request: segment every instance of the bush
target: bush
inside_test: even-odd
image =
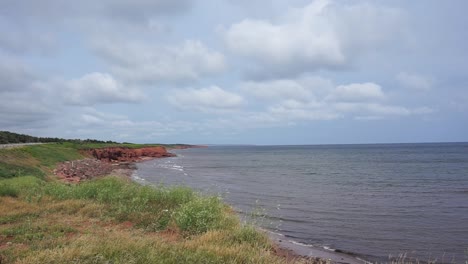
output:
[[[214,197],[207,198],[201,197],[197,197],[189,202],[182,205],[176,213],[175,217],[175,221],[178,227],[187,234],[199,234],[218,227],[223,218],[223,205],[218,198]]]

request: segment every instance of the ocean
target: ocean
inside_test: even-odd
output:
[[[294,242],[347,252],[369,261],[385,261],[400,254],[423,262],[436,259],[438,263],[465,263],[468,259],[468,143],[436,143],[430,144],[311,145],[303,146],[218,146],[171,151],[178,157],[152,160],[138,164],[134,178],[142,182],[156,184],[189,186],[206,194],[218,195],[235,208],[243,218],[253,222]]]

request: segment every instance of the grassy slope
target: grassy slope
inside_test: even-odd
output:
[[[0,202],[0,263],[283,263],[284,261],[273,254],[272,246],[264,234],[260,233],[250,226],[241,224],[236,215],[216,197],[203,197],[186,188],[154,188],[141,186],[127,180],[111,176],[82,183],[78,185],[67,185],[55,181],[48,175],[57,162],[82,158],[78,150],[80,147],[69,144],[48,144],[0,151]]]

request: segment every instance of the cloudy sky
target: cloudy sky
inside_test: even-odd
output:
[[[391,0],[314,0],[101,0],[64,1],[60,0],[0,0],[0,129],[40,136],[53,136],[69,138],[92,138],[136,142],[227,144],[307,144],[468,141],[468,17],[465,13],[468,3],[464,0]]]

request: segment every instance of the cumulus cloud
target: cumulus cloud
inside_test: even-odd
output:
[[[93,107],[83,107],[81,113],[78,118],[79,122],[73,125],[79,126],[83,126],[82,125],[94,127],[107,126],[114,126],[114,127],[118,126],[133,125],[133,123],[129,120],[127,116],[110,113],[102,112],[97,110]]]
[[[433,85],[433,81],[431,78],[424,76],[416,74],[412,74],[404,72],[400,72],[396,77],[397,81],[403,86],[407,88],[423,91],[427,91],[431,89]]]
[[[334,69],[346,67],[351,63],[352,59],[358,56],[370,47],[375,47],[398,35],[402,17],[402,13],[396,9],[372,5],[368,3],[360,4],[339,5],[330,0],[317,0],[302,8],[290,9],[284,17],[278,21],[247,19],[232,25],[223,32],[226,47],[234,53],[255,60],[263,70],[256,69],[264,74],[277,75],[290,75],[322,69]]]
[[[166,46],[150,45],[145,43],[122,41],[112,41],[108,39],[102,39],[94,43],[96,54],[109,63],[114,73],[127,80],[137,82],[181,81],[194,80],[206,75],[218,73],[224,70],[225,66],[224,55],[218,52],[209,50],[202,42],[195,40],[187,40],[182,45],[176,46]]]
[[[94,72],[83,76],[81,78],[64,81],[53,84],[54,86],[60,85],[62,86],[61,93],[66,101],[71,104],[82,105],[93,105],[99,103],[117,103],[121,102],[128,103],[132,103],[140,101],[143,99],[143,94],[138,90],[125,87],[110,75],[105,73]]]
[[[175,120],[136,120],[126,115],[121,115],[98,110],[93,107],[83,107],[77,112],[69,114],[67,120],[64,120],[65,128],[70,129],[66,131],[66,136],[73,138],[100,138],[106,140],[110,139],[119,141],[142,142],[140,141],[152,142],[156,139],[168,136],[173,136],[193,131],[200,130],[200,122],[190,122]]]
[[[313,99],[316,96],[331,89],[333,85],[331,81],[320,77],[302,77],[304,78],[292,79],[284,79],[265,81],[250,81],[240,84],[241,90],[254,96],[266,100],[279,99],[284,100],[289,99],[300,100],[300,101]]]
[[[359,101],[376,100],[380,100],[385,99],[385,95],[381,88],[378,84],[372,83],[352,83],[354,84],[343,85],[337,86],[329,96],[327,96],[326,100],[337,101]]]
[[[295,79],[268,80],[244,83],[241,87],[242,90],[252,95],[263,99],[267,102],[265,111],[251,113],[243,119],[247,120],[251,120],[260,124],[270,125],[285,124],[292,122],[310,121],[319,120],[330,120],[346,118],[353,118],[359,120],[375,120],[397,116],[404,116],[428,114],[433,112],[432,108],[424,107],[409,108],[388,102],[390,99],[385,93],[382,87],[378,84],[371,82],[336,85],[330,80],[319,77],[314,77],[308,76]]]
[[[311,101],[306,103],[300,102],[293,100],[288,100],[269,108],[268,111],[269,114],[274,116],[280,120],[287,121],[296,121],[329,120],[340,118],[341,114],[328,107],[324,104],[316,101]]]
[[[208,111],[209,112],[215,110],[230,110],[238,108],[244,104],[244,99],[239,95],[224,90],[219,87],[215,86],[211,86],[206,88],[197,89],[189,88],[191,89],[178,90],[171,93],[167,96],[168,101],[175,106],[181,109],[190,110]]]
[[[298,83],[294,81],[290,80],[273,80],[275,81],[260,83],[262,82],[247,82],[242,84],[242,90],[252,94],[259,98],[270,99],[287,98],[306,99],[312,97],[313,95],[310,91],[306,89]]]
[[[109,74],[99,73],[93,73],[87,74],[80,78],[68,80],[58,79],[47,79],[40,76],[22,64],[21,62],[13,60],[2,60],[0,63],[0,126],[4,129],[10,129],[27,127],[31,128],[48,126],[48,121],[55,118],[71,104],[80,106],[115,103],[133,103],[142,100],[143,96],[141,92],[135,89],[126,88]],[[84,117],[83,121],[90,122],[98,120],[89,115]]]

